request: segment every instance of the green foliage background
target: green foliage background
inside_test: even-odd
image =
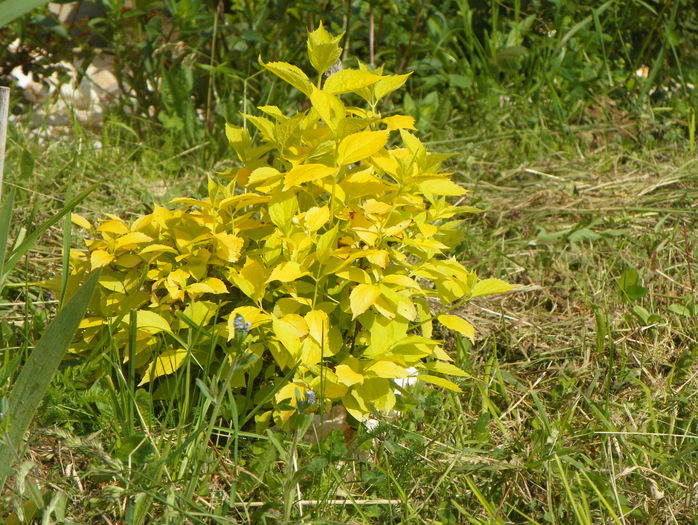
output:
[[[60,523],[278,523],[282,521],[316,523],[691,523],[696,521],[698,352],[696,287],[698,179],[695,140],[697,10],[691,1],[371,2],[142,0],[128,10],[121,1],[104,1],[105,16],[74,27],[59,26],[43,6],[0,30],[0,83],[13,85],[8,71],[18,63],[41,78],[56,70],[56,61],[83,56],[85,65],[98,54],[95,42],[117,57],[117,73],[125,88],[100,131],[74,126],[57,139],[43,127],[30,131],[21,118],[10,127],[5,182],[16,191],[11,227],[1,228],[3,240],[23,248],[22,238],[36,243],[6,276],[0,302],[0,413],[8,413],[7,396],[54,314],[58,300],[27,284],[51,274],[67,279],[69,247],[79,245],[68,221],[39,238],[32,235],[87,185],[100,185],[75,211],[90,219],[112,210],[126,219],[152,211],[151,204],[184,195],[205,196],[207,175],[233,167],[232,154],[222,132],[225,121],[242,126],[238,113],[266,103],[296,109],[303,97],[262,73],[257,57],[298,63],[307,72],[305,32],[323,21],[334,34],[345,30],[349,66],[371,62],[370,38],[373,34],[374,62],[390,73],[415,72],[383,109],[412,115],[428,150],[449,153],[454,179],[470,190],[469,203],[487,210],[467,225],[457,258],[481,275],[509,276],[528,290],[466,310],[480,330],[475,344],[463,337],[445,341],[456,365],[474,379],[459,380],[463,393],[417,386],[404,397],[411,410],[347,437],[337,432],[321,443],[302,440],[312,414],[297,410],[292,436],[273,427],[260,434],[250,424],[256,412],[239,413],[230,392],[231,370],[214,366],[199,375],[186,368],[161,399],[153,399],[115,351],[96,367],[64,360],[49,388],[27,440],[28,451],[0,498],[0,521]],[[14,90],[12,111],[28,118],[34,109]],[[5,46],[17,38],[20,48],[10,54]],[[2,8],[25,0],[3,0]]]
[[[555,141],[554,134],[599,121],[618,119],[621,112],[641,113],[649,96],[661,99],[673,118],[687,118],[697,98],[691,86],[697,83],[698,12],[691,1],[656,2],[635,0],[609,0],[605,2],[444,0],[436,3],[413,0],[323,2],[270,0],[217,2],[210,0],[165,1],[136,0],[127,6],[122,0],[100,0],[104,16],[63,26],[45,9],[38,9],[11,24],[0,37],[0,76],[19,64],[42,75],[51,71],[57,59],[73,59],[78,52],[85,68],[97,51],[114,54],[116,71],[124,91],[116,110],[120,113],[128,110],[140,127],[155,123],[189,147],[200,143],[209,131],[261,102],[280,105],[295,96],[279,84],[258,76],[257,56],[304,65],[306,29],[315,28],[321,19],[333,33],[346,32],[342,44],[347,56],[382,64],[392,73],[415,71],[406,96],[391,100],[416,116],[420,130],[431,131],[455,126],[467,130],[479,122],[504,120],[513,128],[527,127],[542,130],[541,141]],[[9,53],[5,47],[19,37],[19,52]],[[645,67],[645,76],[636,76],[636,70]]]

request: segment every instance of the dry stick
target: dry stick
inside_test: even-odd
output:
[[[371,69],[375,67],[374,41],[374,17],[372,4],[370,8],[369,21],[369,53],[370,63]]]
[[[10,89],[6,87],[0,87],[0,202],[2,197],[3,177],[4,170],[5,148],[6,140],[9,105]]]

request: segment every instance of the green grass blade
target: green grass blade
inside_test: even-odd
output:
[[[50,324],[26,362],[10,394],[8,402],[7,423],[7,430],[0,445],[0,491],[19,451],[21,442],[45,392],[72,340],[75,332],[90,302],[101,272],[97,271],[85,282]]]
[[[4,270],[6,253],[9,240],[9,233],[14,204],[14,198],[15,192],[11,191],[7,196],[0,209],[0,293],[4,285]]]
[[[92,186],[67,203],[62,210],[49,220],[40,225],[27,236],[20,245],[14,248],[11,254],[5,263],[4,273],[0,275],[0,283],[4,282],[5,278],[12,270],[17,263],[31,248],[38,239],[44,232],[57,223],[67,214],[69,213],[97,187]]]
[[[0,28],[5,26],[14,20],[20,17],[33,9],[49,2],[47,0],[5,0],[2,4],[2,8],[0,11]]]

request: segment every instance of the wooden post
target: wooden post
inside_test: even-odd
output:
[[[10,89],[6,87],[0,87],[0,201],[2,200],[3,178],[4,169],[5,149],[7,129],[9,108]]]

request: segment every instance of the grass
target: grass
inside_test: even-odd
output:
[[[698,490],[698,334],[696,221],[697,162],[685,140],[666,140],[676,128],[645,131],[634,141],[616,124],[575,130],[563,140],[548,140],[553,132],[507,127],[504,116],[500,132],[476,128],[468,140],[445,133],[432,138],[434,151],[454,151],[453,169],[471,192],[467,201],[489,211],[473,219],[458,256],[484,276],[500,276],[526,287],[503,298],[470,304],[461,312],[481,329],[476,345],[444,335],[455,362],[474,377],[460,382],[462,395],[417,385],[409,394],[410,410],[398,417],[386,416],[374,430],[345,428],[319,443],[302,437],[312,421],[301,413],[294,435],[274,429],[256,434],[249,411],[225,393],[229,378],[220,370],[176,385],[176,394],[153,399],[107,351],[106,371],[67,361],[55,377],[29,435],[26,453],[9,488],[0,497],[0,520],[6,523],[267,523],[578,523],[696,523]],[[209,146],[182,155],[172,146],[161,147],[112,120],[99,135],[76,129],[68,139],[48,140],[15,127],[10,138],[6,168],[8,183],[18,189],[17,222],[37,220],[90,184],[100,184],[79,212],[135,214],[174,195],[200,192],[214,163]],[[63,231],[56,227],[23,262],[1,304],[0,397],[5,396],[54,309],[52,298],[23,284],[60,271]]]

